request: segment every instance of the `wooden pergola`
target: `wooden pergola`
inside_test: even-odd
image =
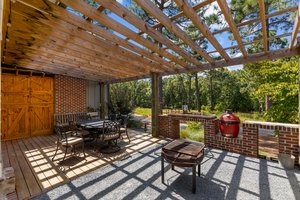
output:
[[[298,5],[265,15],[264,0],[259,0],[259,18],[253,19],[236,24],[231,13],[231,9],[225,0],[205,0],[193,6],[187,0],[175,0],[176,4],[181,11],[170,18],[150,0],[133,0],[137,5],[159,22],[152,27],[116,0],[93,0],[99,6],[92,6],[81,0],[3,0],[1,54],[1,65],[21,67],[56,74],[60,74],[84,79],[97,81],[106,84],[152,77],[153,99],[152,121],[154,134],[156,131],[157,117],[160,112],[159,92],[159,77],[178,73],[197,72],[211,69],[237,65],[266,60],[272,60],[284,57],[299,55],[299,49],[296,42],[299,26],[299,16]],[[292,32],[268,37],[266,19],[285,14],[293,15],[297,12]],[[213,3],[217,4],[228,26],[219,30],[212,31],[205,22],[197,13],[201,8]],[[254,23],[260,23],[263,37],[259,40],[245,42],[239,32],[239,28]],[[182,17],[186,17],[199,31],[199,37],[193,38],[184,30],[179,27],[175,21]],[[215,35],[230,31],[237,44],[224,48],[217,39]],[[282,37],[291,37],[288,48],[276,49],[269,49],[268,42]],[[247,46],[255,43],[263,44],[263,51],[258,53],[251,53],[247,52]],[[175,42],[168,38],[159,31],[162,26],[176,36],[180,42]],[[215,49],[209,52],[202,48],[197,42],[204,39]],[[131,24],[134,29],[125,25],[116,18],[106,13],[105,9]],[[239,57],[227,53],[233,49],[241,53]],[[213,55],[217,53],[221,59],[216,60]],[[190,53],[188,49],[195,53]]]
[[[287,56],[298,55],[298,50],[295,46],[299,23],[299,14],[297,14],[293,31],[289,33],[268,37],[266,25],[266,19],[288,13],[292,15],[298,9],[297,5],[280,11],[265,15],[264,0],[259,0],[260,17],[235,24],[230,9],[225,0],[216,1],[229,27],[212,32],[201,17],[196,12],[203,7],[216,2],[212,0],[206,0],[192,7],[187,1],[181,0],[175,1],[181,11],[170,18],[149,0],[135,0],[136,4],[160,22],[153,26],[150,26],[131,11],[116,1],[108,0],[94,0],[98,4],[98,8],[92,6],[81,0],[4,0],[2,25],[1,60],[2,64],[27,68],[48,72],[109,83],[148,77],[152,74],[166,75],[178,73],[193,72],[265,60],[271,60]],[[263,39],[244,43],[237,29],[253,23],[261,23]],[[186,17],[198,28],[200,33],[199,37],[192,38],[174,22],[181,17]],[[214,35],[230,31],[238,45],[223,48]],[[268,50],[268,40],[291,36],[289,48]],[[247,53],[246,44],[262,43],[264,48],[263,52],[252,54]],[[163,26],[183,42],[177,43],[173,42],[156,29]],[[105,14],[106,9],[125,20],[139,31],[135,31],[131,28],[125,26],[120,21]],[[208,52],[201,48],[196,42],[206,38],[215,50]],[[232,49],[237,49],[242,53],[240,57],[231,56],[227,51]],[[222,60],[215,60],[211,54],[217,53],[221,56]],[[194,51],[196,55],[189,53],[184,47],[185,45]],[[77,12],[70,12],[70,8]]]
[[[181,73],[196,72],[266,60],[273,60],[285,57],[300,55],[300,47],[297,42],[300,21],[299,20],[300,10],[298,5],[267,14],[264,0],[258,0],[259,11],[257,18],[235,23],[231,9],[225,0],[203,0],[192,6],[188,0],[173,0],[180,11],[174,15],[169,17],[150,0],[133,0],[137,5],[157,21],[155,25],[151,26],[118,1],[112,0],[95,0],[93,6],[82,0],[2,0],[0,4],[1,48],[1,64],[3,68],[13,68],[39,71],[43,74],[48,73],[63,75],[100,82],[101,94],[101,115],[105,114],[106,110],[104,106],[105,86],[112,83],[148,78],[152,78],[152,135],[157,137],[158,127],[158,117],[161,112],[160,100],[161,94],[161,76]],[[281,32],[277,35],[269,36],[266,20],[281,15],[295,16],[294,26],[291,32]],[[199,10],[212,4],[217,5],[227,25],[218,30],[212,30],[204,19],[198,15]],[[255,23],[260,24],[262,35],[261,39],[249,41],[242,38],[239,29]],[[199,36],[193,37],[175,22],[183,17],[188,19],[189,23],[193,24],[199,32]],[[288,48],[269,49],[269,43],[274,39],[290,37]],[[235,41],[234,45],[223,47],[216,35],[228,32],[231,34]],[[247,46],[253,44],[259,44],[263,46],[263,51],[256,53],[249,53]],[[207,51],[199,46],[199,41],[207,40],[213,50]],[[165,29],[171,33],[178,39],[174,41],[162,34],[159,29]],[[0,145],[0,179],[2,172],[2,154]],[[230,54],[230,50],[235,50],[240,56]],[[130,26],[123,23],[120,19],[125,20]],[[300,106],[300,92],[299,94],[299,108]],[[215,54],[219,55],[216,60]]]

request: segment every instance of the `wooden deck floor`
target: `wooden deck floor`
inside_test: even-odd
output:
[[[87,173],[118,159],[124,159],[134,153],[141,150],[154,145],[163,143],[164,141],[157,138],[153,138],[150,134],[131,130],[130,132],[131,138],[131,144],[125,139],[119,143],[122,148],[119,152],[112,154],[102,154],[98,151],[94,151],[94,148],[90,145],[86,145],[86,158],[84,159],[82,155],[74,156],[67,156],[65,161],[61,162],[63,154],[60,150],[52,163],[52,159],[56,147],[55,143],[56,139],[56,135],[46,136],[41,136],[24,139],[15,140],[2,142],[3,163],[5,168],[11,166],[15,169],[16,187],[16,192],[19,199],[27,199],[55,187],[70,181],[77,177]]]

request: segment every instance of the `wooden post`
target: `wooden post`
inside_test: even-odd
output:
[[[162,114],[161,113],[161,104],[160,100],[161,92],[162,90],[160,89],[162,86],[160,79],[160,75],[156,73],[153,73],[152,76],[152,135],[153,137],[157,137],[158,135],[158,115]]]
[[[108,88],[109,86],[103,83],[100,83],[100,117],[101,119],[105,119],[105,118],[108,114]]]
[[[1,60],[0,65],[1,69],[0,70],[0,89],[1,87],[1,75],[2,70],[1,62],[2,64],[3,47],[4,47],[3,45],[5,41],[2,41],[6,39],[3,36],[7,34],[2,32],[3,31],[5,31],[2,28],[2,23],[4,15],[4,1],[1,1],[0,6],[0,26],[2,31],[0,32],[0,41],[1,45],[0,52],[0,57],[1,55],[0,62]],[[0,124],[0,180],[2,180],[3,174],[3,168],[2,153],[2,149],[1,145],[2,141],[1,142],[2,134],[2,119],[1,115],[2,105],[0,105],[0,119],[1,117]],[[1,100],[1,95],[2,91],[0,94],[0,98]],[[0,196],[1,198],[1,193]],[[2,35],[3,33],[4,35]],[[5,26],[6,28],[6,25]]]
[[[298,159],[299,157],[298,162],[299,166],[300,164],[300,60],[299,58],[298,69],[298,88],[299,86],[298,91],[298,117],[299,123],[298,138]]]

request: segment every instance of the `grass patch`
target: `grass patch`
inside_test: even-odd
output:
[[[257,112],[246,113],[236,112],[238,113],[233,113],[235,114],[240,118],[241,122],[248,120],[259,121],[265,121],[265,120],[262,115]],[[151,108],[144,108],[138,107],[134,109],[133,112],[135,114],[141,115],[146,117],[151,116]],[[218,118],[225,112],[213,111],[204,111],[201,113],[206,114],[212,114],[216,115],[217,119]],[[191,112],[198,112],[195,110],[191,110]]]
[[[151,108],[146,108],[138,107],[134,109],[133,112],[134,114],[141,115],[146,117],[151,116]]]
[[[180,130],[180,137],[186,139],[192,140],[200,142],[204,142],[204,128],[202,123],[196,122],[187,122],[187,127],[181,127]]]

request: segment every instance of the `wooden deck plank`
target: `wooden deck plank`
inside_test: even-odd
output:
[[[7,141],[6,143],[7,145],[7,149],[9,153],[9,158],[11,165],[14,169],[16,181],[16,191],[19,199],[25,199],[29,197],[30,197],[30,193],[22,172],[17,160],[18,160],[18,158],[14,151],[11,141]]]
[[[60,163],[64,155],[64,153],[63,151],[59,149],[58,153],[54,159],[60,162],[55,162],[55,160],[53,164],[59,171],[61,170],[58,168],[63,168],[63,172],[67,179],[72,179],[81,175],[89,169],[85,167],[85,169],[75,168],[77,167],[72,166],[68,166],[68,160],[71,160],[71,162],[74,162],[74,160],[72,160],[72,156],[71,156],[67,154],[66,160],[62,163]],[[49,151],[49,152],[48,156],[53,157],[56,147],[55,143],[56,141],[56,137],[52,137],[54,136],[50,137],[46,137],[40,138],[42,137],[37,137],[40,141],[42,143],[50,148],[52,148],[52,151]],[[81,163],[82,163],[83,166],[86,164],[81,162],[83,161],[78,162]]]
[[[35,147],[35,150],[34,148],[33,152],[35,155],[34,160],[35,158],[36,163],[39,168],[40,172],[39,173],[41,180],[45,186],[45,188],[49,189],[53,187],[53,183],[50,181],[50,177],[54,176],[52,175],[54,174],[49,174],[49,169],[51,169],[52,168],[48,165],[47,161],[42,154],[41,151],[40,147],[36,144],[34,140],[31,138],[29,142],[30,142],[33,147]],[[46,179],[42,179],[43,175]],[[49,186],[48,184],[49,182]]]
[[[42,172],[41,174],[43,176],[41,180],[39,175],[40,169],[38,165],[37,164],[34,159],[35,155],[33,154],[31,154],[31,149],[28,149],[28,148],[25,143],[25,142],[24,138],[23,140],[18,140],[18,143],[22,152],[23,152],[25,159],[32,172],[33,175],[41,190],[41,192],[46,190],[45,189],[44,186],[41,181],[42,179],[47,180],[45,176],[44,177]],[[50,185],[50,183],[47,184]]]
[[[18,159],[17,160],[24,178],[26,183],[27,183],[28,189],[30,193],[30,196],[33,196],[41,193],[42,190],[41,189],[35,178],[35,177],[31,170],[30,166],[29,166],[27,161],[24,156],[23,152],[21,151],[17,140],[13,140],[12,143],[15,153]]]
[[[44,153],[44,149],[48,148],[47,146],[39,141],[37,137],[33,137],[31,141],[33,141],[35,144],[37,148],[39,148],[40,153],[42,157],[43,158],[39,161],[44,172],[44,173],[51,184],[53,186],[65,181],[65,179],[64,175],[60,173],[60,170],[55,168],[50,157],[49,157]]]
[[[2,156],[3,166],[4,168],[12,166],[11,165],[9,159],[8,153],[6,145],[7,142],[3,142],[1,145],[2,151]]]
[[[68,168],[64,170],[65,175],[70,179],[77,177],[83,174],[86,170],[85,170],[71,166],[69,167]],[[47,138],[43,138],[43,141],[40,141],[46,145],[55,145],[55,143],[56,139],[52,137],[50,137],[48,141]],[[58,154],[57,156],[58,160],[62,160],[64,154],[63,153],[61,150],[62,153]],[[70,159],[69,155],[67,155],[66,159]],[[67,164],[67,162],[65,159],[66,162],[63,162]]]
[[[42,190],[44,191],[52,187],[50,182],[48,180],[42,169],[37,161],[37,160],[42,159],[42,157],[39,153],[35,147],[34,148],[30,141],[32,139],[24,139],[23,141],[28,150],[28,158],[30,155],[29,162],[30,162],[34,172],[35,172],[37,177],[39,181],[42,186]]]

